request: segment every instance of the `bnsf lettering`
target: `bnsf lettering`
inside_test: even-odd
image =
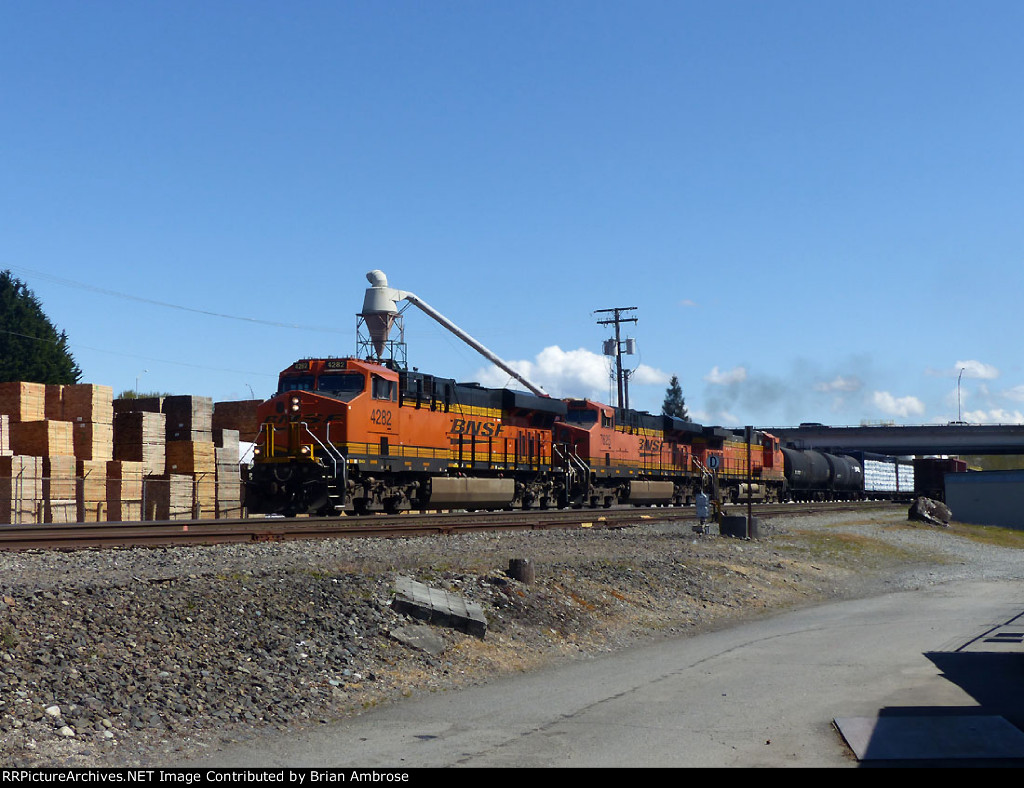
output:
[[[467,419],[459,419],[457,418],[452,420],[451,433],[475,436],[488,437],[495,437],[501,434],[503,429],[503,425],[490,422],[484,422]]]
[[[343,415],[329,415],[325,416],[315,415],[302,415],[300,419],[310,425],[317,425],[344,421]],[[274,414],[267,417],[265,420],[275,424],[282,425],[289,423],[292,420],[288,414]]]
[[[660,453],[662,445],[661,441],[655,439],[645,438],[640,438],[640,451],[647,453]]]

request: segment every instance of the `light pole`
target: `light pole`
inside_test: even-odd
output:
[[[137,399],[139,396],[139,380],[142,374],[146,374],[150,371],[147,369],[143,369],[137,376],[136,378],[135,395]]]
[[[962,423],[961,412],[961,381],[962,375],[966,368],[961,368],[958,377],[958,386],[957,390],[958,398],[958,416],[957,423],[960,424]]]

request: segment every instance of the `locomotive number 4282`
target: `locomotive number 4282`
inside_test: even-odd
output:
[[[391,428],[392,412],[382,408],[372,409],[370,416],[370,419],[373,424],[384,427]]]

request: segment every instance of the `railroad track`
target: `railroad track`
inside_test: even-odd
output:
[[[666,521],[697,522],[693,507],[636,508],[624,507],[608,509],[545,510],[500,512],[412,513],[396,516],[268,518],[262,517],[210,520],[14,525],[0,525],[0,550],[67,550],[265,542],[333,538],[410,537],[498,530],[539,530],[581,528],[626,528],[647,522]],[[826,511],[868,510],[894,506],[890,503],[868,502],[753,505],[754,516],[814,514]],[[727,514],[745,514],[746,506],[727,506]]]

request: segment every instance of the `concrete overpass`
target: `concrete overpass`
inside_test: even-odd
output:
[[[951,455],[967,454],[978,455],[1024,454],[1024,424],[989,425],[950,424],[946,425],[831,427],[817,424],[804,424],[799,427],[760,428],[779,437],[784,445],[789,444],[801,449],[837,449],[856,450],[897,456],[946,454]]]

